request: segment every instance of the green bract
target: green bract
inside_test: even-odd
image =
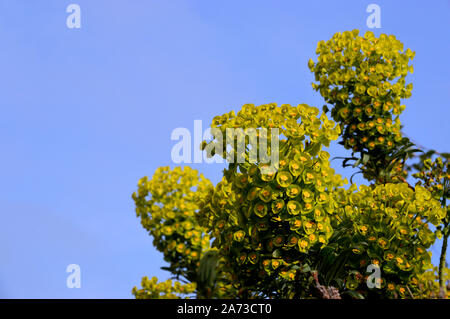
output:
[[[276,179],[279,186],[283,187],[287,187],[292,183],[293,179],[292,175],[287,171],[281,171],[277,173],[277,175]]]

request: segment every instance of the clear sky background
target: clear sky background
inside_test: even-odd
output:
[[[171,160],[171,131],[179,126],[193,130],[194,120],[201,119],[206,127],[215,115],[239,109],[245,103],[304,103],[321,107],[322,97],[311,89],[312,76],[307,67],[308,58],[314,58],[317,41],[329,39],[335,32],[356,29],[366,32],[367,6],[372,2],[381,6],[381,29],[372,29],[377,34],[393,34],[416,53],[414,63],[415,73],[407,78],[415,86],[402,117],[405,133],[420,144],[442,151],[450,151],[449,133],[450,99],[449,61],[450,1],[225,1],[71,0],[0,0],[0,298],[130,298],[132,286],[139,285],[143,275],[167,278],[167,274],[159,269],[163,264],[162,255],[153,248],[151,239],[136,218],[131,195],[139,178],[145,175],[151,176],[158,166],[175,165]],[[81,289],[66,288],[66,266],[73,263],[81,266]],[[68,29],[66,8],[71,2],[81,6],[81,29]],[[220,179],[223,165],[194,164],[215,183]],[[348,154],[338,147],[332,147],[331,152],[338,155]],[[351,171],[339,169],[340,173],[350,177]]]

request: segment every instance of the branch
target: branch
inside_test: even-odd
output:
[[[316,283],[316,284],[315,288],[319,291],[320,297],[323,299],[341,299],[341,297],[338,289],[332,286],[327,287],[323,285],[320,284],[318,278],[318,274],[316,270],[314,273],[313,271],[313,277]]]

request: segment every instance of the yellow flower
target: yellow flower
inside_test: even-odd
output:
[[[279,267],[280,263],[278,260],[272,260],[272,267],[275,269]]]
[[[298,243],[298,238],[296,236],[292,236],[290,239],[290,244],[293,245],[294,245]]]
[[[283,238],[281,236],[277,236],[275,239],[275,244],[278,245],[279,245],[283,243]]]
[[[308,242],[307,241],[302,239],[303,240],[300,240],[299,244],[301,248],[306,248],[308,246]]]

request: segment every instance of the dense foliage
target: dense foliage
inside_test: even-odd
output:
[[[202,147],[211,155],[221,156],[230,161],[222,179],[216,186],[190,167],[158,168],[151,180],[142,177],[133,196],[141,223],[154,238],[154,246],[163,253],[174,281],[159,282],[143,277],[141,289],[133,288],[133,294],[138,298],[176,298],[180,297],[223,298],[418,298],[447,297],[446,285],[449,274],[445,260],[450,218],[446,201],[450,192],[447,154],[434,154],[409,167],[405,162],[420,151],[410,140],[402,135],[399,116],[405,107],[400,101],[411,96],[412,84],[406,84],[405,76],[413,70],[409,63],[415,55],[393,36],[381,35],[378,39],[369,31],[362,37],[355,31],[335,34],[328,42],[320,41],[317,48],[318,61],[309,60],[308,66],[315,75],[314,89],[320,92],[326,103],[322,110],[303,104],[297,106],[269,104],[257,106],[247,103],[237,113],[231,112],[214,118],[210,126],[226,137],[231,128],[251,129],[266,147],[267,156],[278,151],[279,164],[272,172],[260,154],[255,163],[249,155],[253,147],[238,148],[239,142],[251,145],[251,137],[240,135],[203,142]],[[330,154],[324,149],[340,137],[345,148],[351,150],[351,156],[343,159],[343,166],[358,167],[370,186],[350,184],[330,166]],[[430,249],[437,237],[444,239],[439,267],[432,266]],[[378,268],[382,277],[370,286],[372,268]],[[412,187],[406,180],[409,171],[413,171],[417,183]],[[278,129],[277,136],[267,135],[266,129]],[[270,143],[275,137],[280,142],[277,149]],[[240,156],[245,160],[241,162],[234,161]]]

